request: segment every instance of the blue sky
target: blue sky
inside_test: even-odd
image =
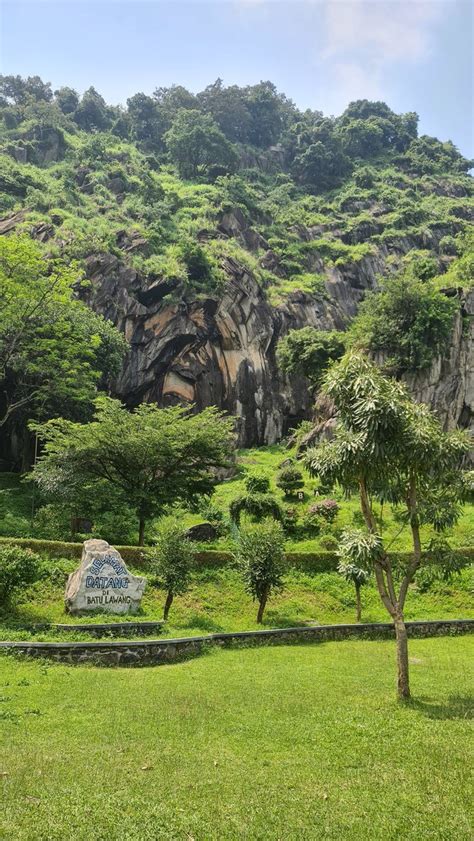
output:
[[[302,108],[311,107],[332,115],[340,113],[349,101],[358,98],[383,99],[396,111],[418,111],[421,132],[453,140],[465,155],[473,156],[473,5],[469,0],[289,0],[90,0],[3,0],[1,7],[0,64],[2,74],[39,75],[55,87],[66,84],[81,91],[93,84],[110,103],[123,102],[136,91],[152,92],[155,87],[179,83],[196,92],[220,76],[226,84],[247,84],[270,79]]]

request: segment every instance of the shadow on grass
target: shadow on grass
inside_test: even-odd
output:
[[[450,695],[445,703],[441,703],[429,698],[424,697],[412,699],[408,702],[408,706],[422,713],[428,718],[435,720],[449,720],[460,719],[469,720],[474,719],[474,696]]]
[[[300,627],[313,627],[318,623],[314,620],[307,620],[297,619],[293,616],[288,616],[287,614],[276,611],[269,610],[264,616],[261,628],[265,630],[270,629]]]
[[[223,626],[211,619],[200,614],[190,614],[187,618],[185,624],[174,624],[171,619],[170,625],[177,629],[187,629],[191,628],[210,633],[216,633],[221,632],[224,630]]]
[[[10,605],[8,612],[0,613],[0,625],[7,629],[14,630],[31,630],[35,625],[48,626],[49,622],[42,613],[37,613],[29,607],[25,609],[20,605]]]

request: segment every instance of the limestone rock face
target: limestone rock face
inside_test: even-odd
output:
[[[69,576],[65,593],[66,609],[72,613],[87,611],[97,611],[121,614],[136,612],[140,605],[147,579],[130,574],[118,551],[102,540],[91,539],[84,542],[80,566]]]
[[[322,296],[295,290],[278,306],[272,306],[253,274],[231,257],[222,263],[228,279],[221,295],[195,300],[169,300],[169,293],[174,291],[173,281],[159,278],[145,279],[111,254],[97,254],[87,259],[90,285],[83,294],[88,304],[114,322],[124,333],[131,347],[115,389],[117,395],[130,407],[146,400],[160,405],[193,404],[197,412],[209,405],[215,405],[237,417],[238,446],[273,444],[300,421],[314,418],[314,399],[304,377],[287,377],[277,368],[276,355],[277,341],[290,330],[310,325],[322,330],[345,329],[367,292],[376,288],[389,254],[407,252],[418,244],[403,238],[356,262],[325,269],[321,259],[315,252],[312,270],[325,274],[325,290]],[[443,359],[436,360],[429,371],[407,379],[407,384],[416,398],[434,409],[446,429],[471,426],[474,408],[473,390],[474,352],[472,316],[474,308],[474,294],[458,291],[459,314],[455,321],[450,350]],[[247,230],[237,213],[223,217],[223,227],[233,231],[240,223],[243,237]],[[301,237],[314,237],[315,231],[307,229],[298,232]],[[265,252],[261,263],[270,259],[272,252]]]

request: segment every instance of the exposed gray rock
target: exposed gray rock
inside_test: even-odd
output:
[[[313,418],[313,398],[304,377],[285,377],[277,367],[275,353],[278,339],[290,330],[310,325],[323,330],[344,329],[368,291],[376,288],[387,258],[392,253],[402,255],[414,247],[413,241],[405,237],[383,244],[377,252],[358,261],[326,268],[325,294],[317,296],[301,292],[290,294],[282,305],[274,308],[252,274],[231,257],[222,264],[229,280],[220,296],[170,303],[164,297],[178,285],[173,279],[155,278],[147,281],[110,254],[94,255],[87,260],[87,271],[91,284],[84,294],[89,304],[116,323],[128,340],[131,349],[116,385],[116,393],[131,406],[148,400],[164,406],[177,403],[193,404],[197,412],[208,405],[216,405],[237,417],[238,442],[242,446],[270,444],[281,438],[300,420]],[[467,328],[467,315],[473,311],[473,293],[460,297],[460,312],[456,319],[449,354],[434,363],[430,371],[406,380],[416,398],[435,408],[445,428],[472,424],[474,351],[471,326]],[[245,217],[234,214],[225,224],[245,226]],[[325,434],[329,433],[334,421],[330,417],[319,419]],[[313,271],[322,272],[324,268],[321,258],[315,253]],[[270,266],[272,252],[267,251],[265,259]],[[277,269],[276,257],[271,269]]]
[[[214,540],[217,536],[217,530],[210,522],[202,522],[191,527],[187,530],[186,535],[191,541],[197,541],[208,542]]]

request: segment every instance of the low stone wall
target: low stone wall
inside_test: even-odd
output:
[[[394,638],[394,626],[390,623],[363,623],[357,624],[344,624],[242,632],[213,634],[205,636],[174,639],[117,642],[109,641],[75,642],[0,642],[0,652],[8,652],[50,659],[60,662],[75,663],[91,663],[99,665],[133,665],[140,666],[174,662],[198,655],[208,646],[215,645],[226,647],[277,644],[309,643],[344,640],[353,638],[372,639]],[[434,620],[406,622],[409,637],[427,637],[474,633],[474,620]]]
[[[79,623],[75,624],[67,623],[50,623],[38,624],[32,627],[34,632],[49,630],[58,631],[62,633],[75,632],[85,632],[92,636],[144,636],[154,632],[159,633],[164,625],[164,620],[158,621],[134,621],[102,623]]]

